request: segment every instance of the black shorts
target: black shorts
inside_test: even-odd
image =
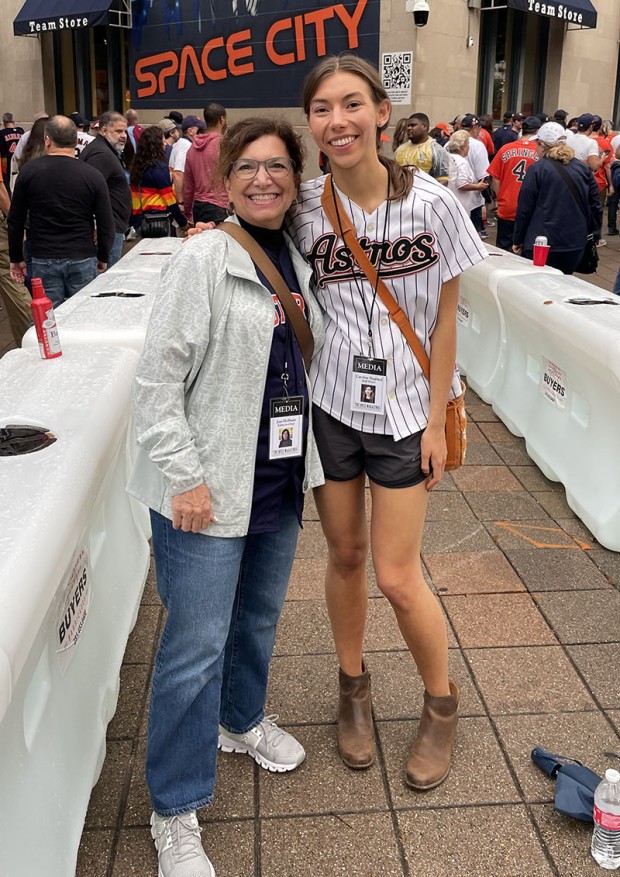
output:
[[[380,486],[390,488],[405,488],[419,484],[428,477],[421,469],[421,451],[420,447],[422,431],[397,441],[393,436],[362,432],[342,423],[314,405],[313,410],[313,429],[326,479],[334,481],[346,481],[355,479],[365,471],[371,481]]]

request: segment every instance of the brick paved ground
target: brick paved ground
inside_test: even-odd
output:
[[[584,877],[601,873],[589,856],[590,828],[553,813],[553,784],[532,765],[528,755],[535,744],[579,757],[599,772],[620,759],[620,555],[601,548],[568,507],[561,486],[547,480],[527,456],[523,441],[512,436],[482,400],[468,391],[469,451],[467,466],[447,477],[431,496],[423,549],[424,568],[448,619],[451,670],[462,691],[461,718],[453,771],[443,787],[422,795],[408,790],[403,781],[403,764],[420,714],[422,690],[386,600],[377,593],[372,574],[366,658],[373,675],[375,725],[379,752],[377,763],[367,772],[351,772],[340,763],[335,748],[336,665],[322,593],[326,550],[312,499],[307,503],[306,518],[273,660],[267,708],[306,745],[307,761],[291,775],[269,775],[245,756],[220,756],[216,806],[202,813],[205,844],[221,877],[521,877]],[[108,729],[107,759],[92,797],[80,852],[78,877],[155,877],[158,867],[148,828],[150,809],[144,778],[145,720],[152,664],[163,613],[150,577],[139,617],[125,653],[118,710]],[[615,239],[610,237],[596,282],[610,290],[620,259]],[[10,346],[3,315],[0,311],[0,352]]]

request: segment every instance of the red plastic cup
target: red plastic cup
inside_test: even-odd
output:
[[[547,260],[550,247],[549,245],[537,245],[535,244],[533,248],[533,263],[535,266],[542,267],[546,265]]]

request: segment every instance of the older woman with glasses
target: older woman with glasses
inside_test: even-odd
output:
[[[158,589],[168,614],[157,655],[151,695],[146,773],[153,806],[151,830],[159,856],[159,877],[213,877],[214,870],[202,847],[195,810],[212,802],[218,750],[248,754],[262,767],[277,773],[292,770],[305,759],[303,747],[264,713],[269,664],[296,547],[305,490],[324,482],[312,432],[310,395],[307,382],[308,338],[316,350],[323,341],[322,315],[309,290],[310,270],[282,229],[285,214],[296,196],[302,168],[302,142],[286,122],[267,119],[248,119],[232,127],[222,142],[220,166],[235,217],[214,233],[195,237],[174,256],[162,274],[162,294],[157,298],[137,374],[134,406],[140,452],[130,483],[130,492],[150,507]],[[275,266],[290,293],[289,310],[269,266]],[[250,238],[247,251],[237,240],[245,231]]]

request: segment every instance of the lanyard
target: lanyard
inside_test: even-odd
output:
[[[361,298],[368,325],[368,356],[373,356],[373,346],[372,317],[376,300],[384,249],[383,244],[380,249],[379,258],[370,309],[369,312],[362,286],[359,284],[357,276],[354,271],[352,272],[355,285],[358,292]],[[336,196],[333,175],[331,175],[330,180],[339,228],[341,238],[352,263],[356,262],[344,238],[344,233],[338,205],[339,200]],[[386,204],[382,240],[382,244],[385,243],[389,210],[390,186],[390,177],[388,173]]]

